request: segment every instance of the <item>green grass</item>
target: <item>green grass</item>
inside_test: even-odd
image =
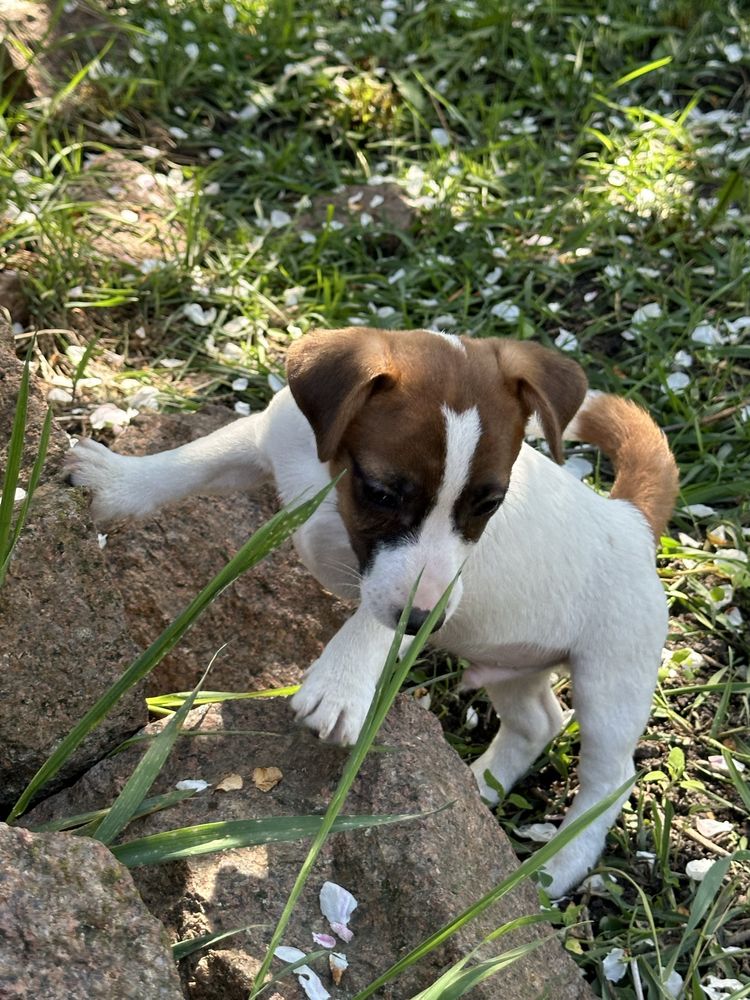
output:
[[[260,408],[270,396],[268,373],[280,373],[288,340],[316,325],[438,326],[479,336],[512,335],[553,344],[568,333],[594,387],[635,397],[665,426],[681,468],[682,490],[670,537],[661,544],[657,562],[672,610],[668,648],[638,766],[648,772],[609,838],[602,886],[560,906],[566,944],[602,997],[661,997],[669,974],[682,976],[684,997],[700,997],[708,975],[748,982],[747,868],[735,862],[693,927],[700,887],[684,873],[687,862],[747,850],[748,783],[731,761],[750,767],[748,659],[750,480],[750,306],[748,154],[750,26],[737,8],[712,0],[582,2],[471,0],[356,4],[286,0],[225,5],[140,0],[109,12],[123,32],[93,63],[84,38],[54,101],[0,101],[0,264],[22,270],[32,319],[17,335],[23,354],[30,330],[39,330],[33,360],[37,375],[76,398],[53,406],[69,432],[90,432],[87,416],[100,402],[144,408],[144,387],[158,407],[195,409],[209,400]],[[576,773],[577,731],[573,722],[497,811],[523,856],[531,849],[516,830],[562,812]],[[467,758],[481,751],[495,726],[482,695],[457,695],[453,675],[461,666],[433,656],[411,672],[409,687],[426,687],[451,743]],[[135,182],[92,158],[111,151],[137,166]],[[620,947],[626,972],[618,982],[607,980],[602,959]],[[381,214],[396,192],[407,202],[399,225]],[[595,488],[609,484],[607,465],[588,452]],[[696,823],[712,816],[729,827],[707,838]],[[364,186],[363,196],[346,208],[351,185]]]

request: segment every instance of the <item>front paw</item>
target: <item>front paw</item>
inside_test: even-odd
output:
[[[320,659],[310,668],[300,689],[292,698],[291,705],[297,720],[314,731],[323,740],[344,746],[353,745],[358,739],[374,694],[374,688],[361,681],[354,683]]]
[[[474,761],[470,766],[481,797],[492,809],[496,806],[500,799],[497,789],[488,783],[485,777],[487,770],[491,773],[490,762],[486,759],[489,755],[485,753]]]
[[[87,437],[79,440],[75,446],[65,457],[64,472],[67,482],[72,485],[86,487],[91,493],[91,512],[93,520],[101,527],[112,526],[134,517],[142,517],[151,511],[144,493],[142,484],[135,472],[134,463],[137,459],[116,454],[103,445]]]

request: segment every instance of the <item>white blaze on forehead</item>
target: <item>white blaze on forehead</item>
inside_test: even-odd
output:
[[[441,409],[446,423],[446,452],[443,476],[433,513],[450,513],[468,481],[471,466],[481,433],[481,424],[477,408],[473,407],[460,413],[455,412],[444,404]]]
[[[441,338],[453,347],[461,352],[466,353],[466,349],[463,343],[458,336],[440,330],[427,328],[424,331]]]

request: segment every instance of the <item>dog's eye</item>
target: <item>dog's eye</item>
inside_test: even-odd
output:
[[[400,503],[400,498],[398,494],[391,491],[379,483],[362,479],[361,486],[363,499],[368,503],[379,508],[389,510],[396,509]]]
[[[487,517],[496,512],[504,500],[505,494],[486,497],[475,503],[471,511],[473,517]]]

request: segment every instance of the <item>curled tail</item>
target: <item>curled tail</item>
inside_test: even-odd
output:
[[[650,526],[655,539],[660,537],[671,515],[678,490],[678,469],[665,435],[645,410],[631,401],[612,395],[591,393],[576,415],[565,435],[595,445],[611,459],[615,467],[616,476],[610,498],[628,500],[642,512]]]

